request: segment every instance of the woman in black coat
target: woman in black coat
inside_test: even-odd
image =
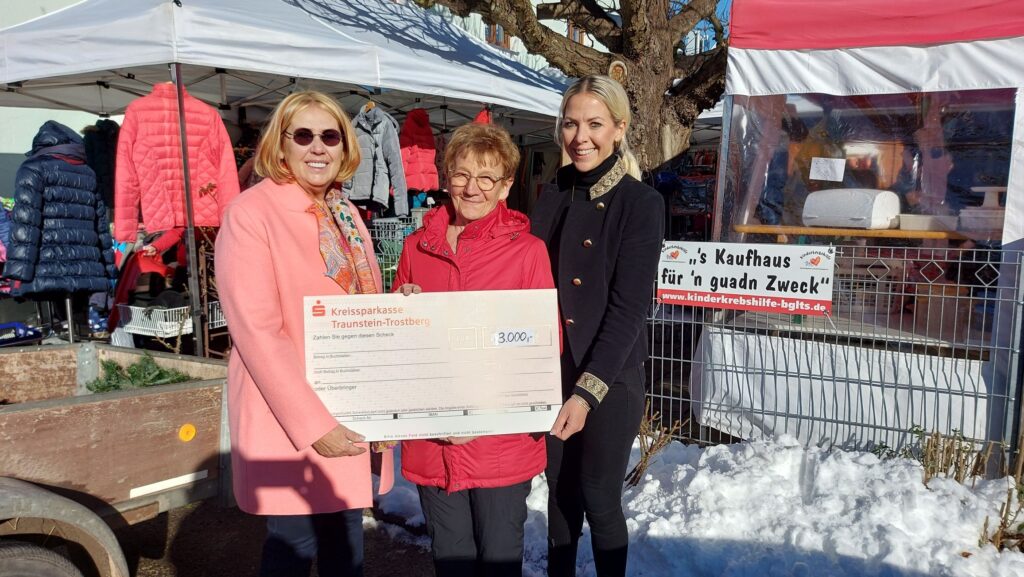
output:
[[[577,547],[585,514],[591,532],[597,576],[625,576],[628,536],[620,498],[631,446],[643,417],[645,389],[644,364],[647,354],[645,326],[664,230],[664,204],[660,193],[638,181],[639,167],[627,145],[626,136],[630,120],[628,97],[619,83],[605,76],[588,76],[571,85],[563,97],[556,134],[572,163],[558,171],[558,192],[541,196],[531,215],[532,233],[547,242],[559,298],[564,334],[562,369],[564,404],[548,437],[549,535],[549,576],[574,576]]]

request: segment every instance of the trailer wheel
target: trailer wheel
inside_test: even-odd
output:
[[[0,577],[82,577],[81,571],[67,558],[51,550],[27,543],[9,541],[0,543]]]

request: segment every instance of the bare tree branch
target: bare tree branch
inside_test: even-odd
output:
[[[561,2],[540,4],[536,8],[539,20],[560,20],[565,19],[593,35],[595,39],[608,48],[610,52],[616,53],[621,52],[622,34],[617,22],[594,0],[565,0]]]
[[[686,54],[679,50],[674,61],[674,78],[685,78],[693,74],[703,66],[708,61],[716,57],[718,51],[726,50],[726,44],[720,44],[711,50],[705,52],[694,54]]]
[[[726,47],[722,46],[708,53],[710,58],[706,59],[694,73],[686,76],[673,87],[666,99],[665,103],[667,107],[673,110],[681,122],[690,125],[703,110],[712,109],[719,99],[724,88],[727,51]]]
[[[689,32],[701,21],[710,18],[716,14],[717,0],[694,0],[684,5],[679,13],[672,17],[669,21],[669,25],[670,33],[673,38],[680,39]]]
[[[716,46],[727,46],[728,40],[725,36],[724,27],[717,14],[713,14],[707,18],[712,25],[715,33]]]

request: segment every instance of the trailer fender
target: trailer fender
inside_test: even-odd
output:
[[[89,554],[100,577],[129,577],[127,562],[116,538],[109,526],[95,513],[79,503],[36,485],[8,477],[0,477],[0,537],[16,535],[52,535],[80,545]]]

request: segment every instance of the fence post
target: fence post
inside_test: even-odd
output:
[[[1009,383],[1015,383],[1014,400],[1012,408],[1016,413],[1016,430],[1011,433],[1010,457],[1015,459],[1011,463],[1015,468],[1014,473],[1016,478],[1020,480],[1024,459],[1020,458],[1021,444],[1021,434],[1024,429],[1024,413],[1021,396],[1024,389],[1024,377],[1021,373],[1021,362],[1020,362],[1022,342],[1024,338],[1024,287],[1024,252],[1020,252],[1017,260],[1018,278],[1015,289],[1015,304],[1014,321],[1011,336],[1010,354],[1011,358],[1008,377]]]

